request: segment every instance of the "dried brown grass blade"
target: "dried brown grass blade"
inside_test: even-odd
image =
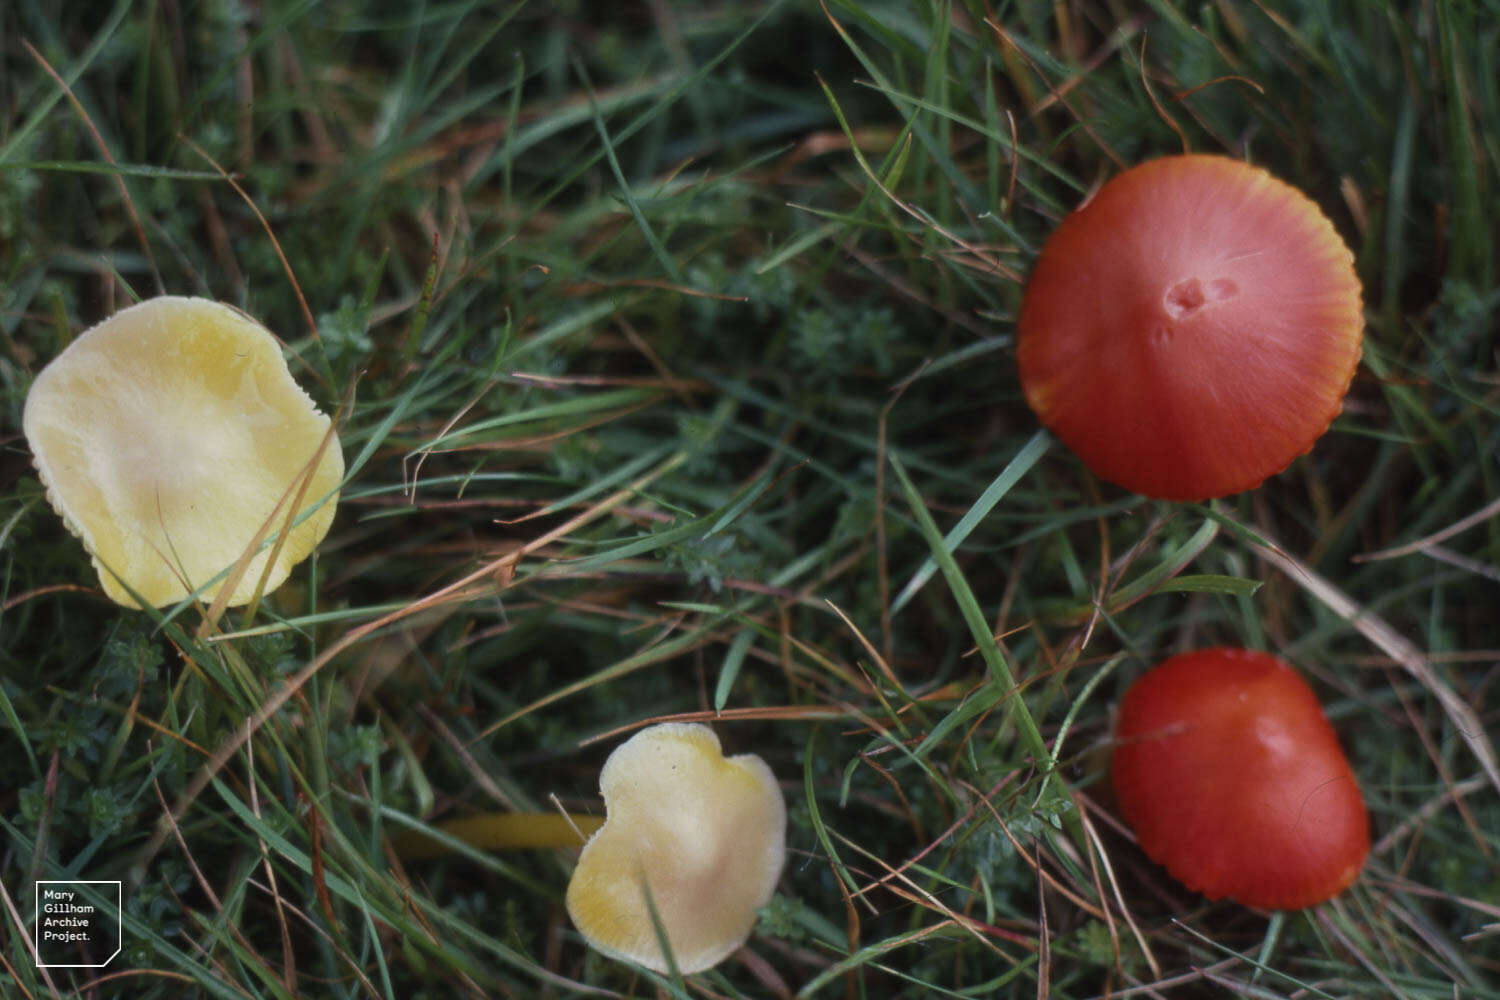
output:
[[[1434,672],[1426,655],[1385,621],[1362,607],[1336,586],[1278,547],[1251,543],[1254,550],[1264,559],[1350,624],[1370,642],[1398,663],[1436,698],[1496,790],[1500,792],[1500,766],[1485,729],[1473,709]]]

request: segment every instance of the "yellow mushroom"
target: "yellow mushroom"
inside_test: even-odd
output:
[[[648,909],[647,889],[678,968],[685,975],[705,970],[728,956],[747,940],[759,909],[771,900],[784,863],[786,818],[784,799],[769,767],[758,756],[746,754],[725,759],[714,731],[701,724],[663,723],[640,731],[611,753],[601,773],[600,784],[607,814],[605,823],[586,844],[565,895],[568,912],[583,936],[600,952],[664,973],[669,969]]]
[[[228,306],[205,299],[163,296],[128,307],[80,335],[36,377],[24,406],[23,429],[51,503],[91,555],[106,595],[124,606],[136,607],[131,590],[152,607],[178,602],[235,564],[268,523],[267,539],[283,528],[293,501],[300,499],[294,520],[311,509],[282,543],[263,546],[238,578],[227,603],[235,606],[250,601],[273,554],[264,592],[277,588],[328,532],[345,466],[329,422],[292,378],[277,341],[264,327]],[[216,597],[222,581],[202,589],[205,601]]]

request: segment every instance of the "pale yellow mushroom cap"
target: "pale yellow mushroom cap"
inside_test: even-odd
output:
[[[126,607],[137,607],[121,579],[152,607],[174,603],[237,562],[285,493],[296,495],[298,477],[322,444],[331,424],[293,380],[276,340],[265,328],[228,306],[205,299],[163,296],[126,308],[80,335],[36,377],[24,406],[23,429],[51,503],[91,555],[107,596]],[[322,501],[322,505],[289,533],[266,580],[266,593],[280,585],[328,532],[345,466],[336,438],[329,441],[302,496],[300,512]],[[258,552],[232,592],[230,606],[249,602],[272,550],[269,545]],[[283,527],[288,498],[267,536]],[[217,596],[218,583],[202,592],[207,601]]]
[[[784,798],[768,766],[758,756],[747,754],[725,759],[714,731],[700,724],[664,723],[640,731],[610,754],[601,773],[600,784],[607,814],[605,823],[586,844],[567,890],[566,905],[572,920],[591,945],[610,957],[625,959],[662,973],[669,970],[648,910],[642,883],[647,884],[679,970],[686,975],[711,968],[747,940],[759,909],[771,900],[785,860],[786,816]]]

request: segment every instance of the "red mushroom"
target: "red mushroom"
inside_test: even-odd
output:
[[[1146,853],[1185,885],[1213,899],[1227,897],[1246,905],[1268,909],[1299,909],[1323,902],[1351,885],[1369,851],[1368,816],[1356,779],[1312,690],[1291,666],[1270,654],[1245,649],[1217,648],[1177,655],[1154,667],[1129,688],[1119,708],[1111,776],[1121,813]]]
[[[1018,322],[1017,353],[1022,389],[1040,420],[1099,476],[1128,489],[1162,499],[1197,500],[1251,489],[1310,449],[1338,413],[1360,357],[1362,322],[1361,290],[1349,249],[1313,201],[1260,168],[1219,155],[1182,155],[1150,160],[1115,177],[1063,221],[1044,246],[1027,286]]]

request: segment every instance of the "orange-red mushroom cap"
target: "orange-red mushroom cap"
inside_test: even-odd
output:
[[[1354,774],[1314,693],[1291,665],[1269,654],[1245,649],[1217,648],[1177,655],[1152,668],[1129,688],[1119,707],[1111,776],[1120,811],[1146,853],[1185,885],[1213,899],[1227,897],[1249,906],[1271,909],[1302,909],[1332,897],[1353,883],[1369,851],[1368,814]]]
[[[1361,290],[1350,251],[1314,202],[1260,168],[1219,155],[1182,155],[1151,160],[1116,176],[1062,222],[1045,244],[1028,282],[1017,327],[1017,354],[1022,390],[1039,419],[1097,475],[1128,489],[1163,499],[1198,500],[1251,489],[1309,450],[1338,414],[1360,357],[1362,322]]]

